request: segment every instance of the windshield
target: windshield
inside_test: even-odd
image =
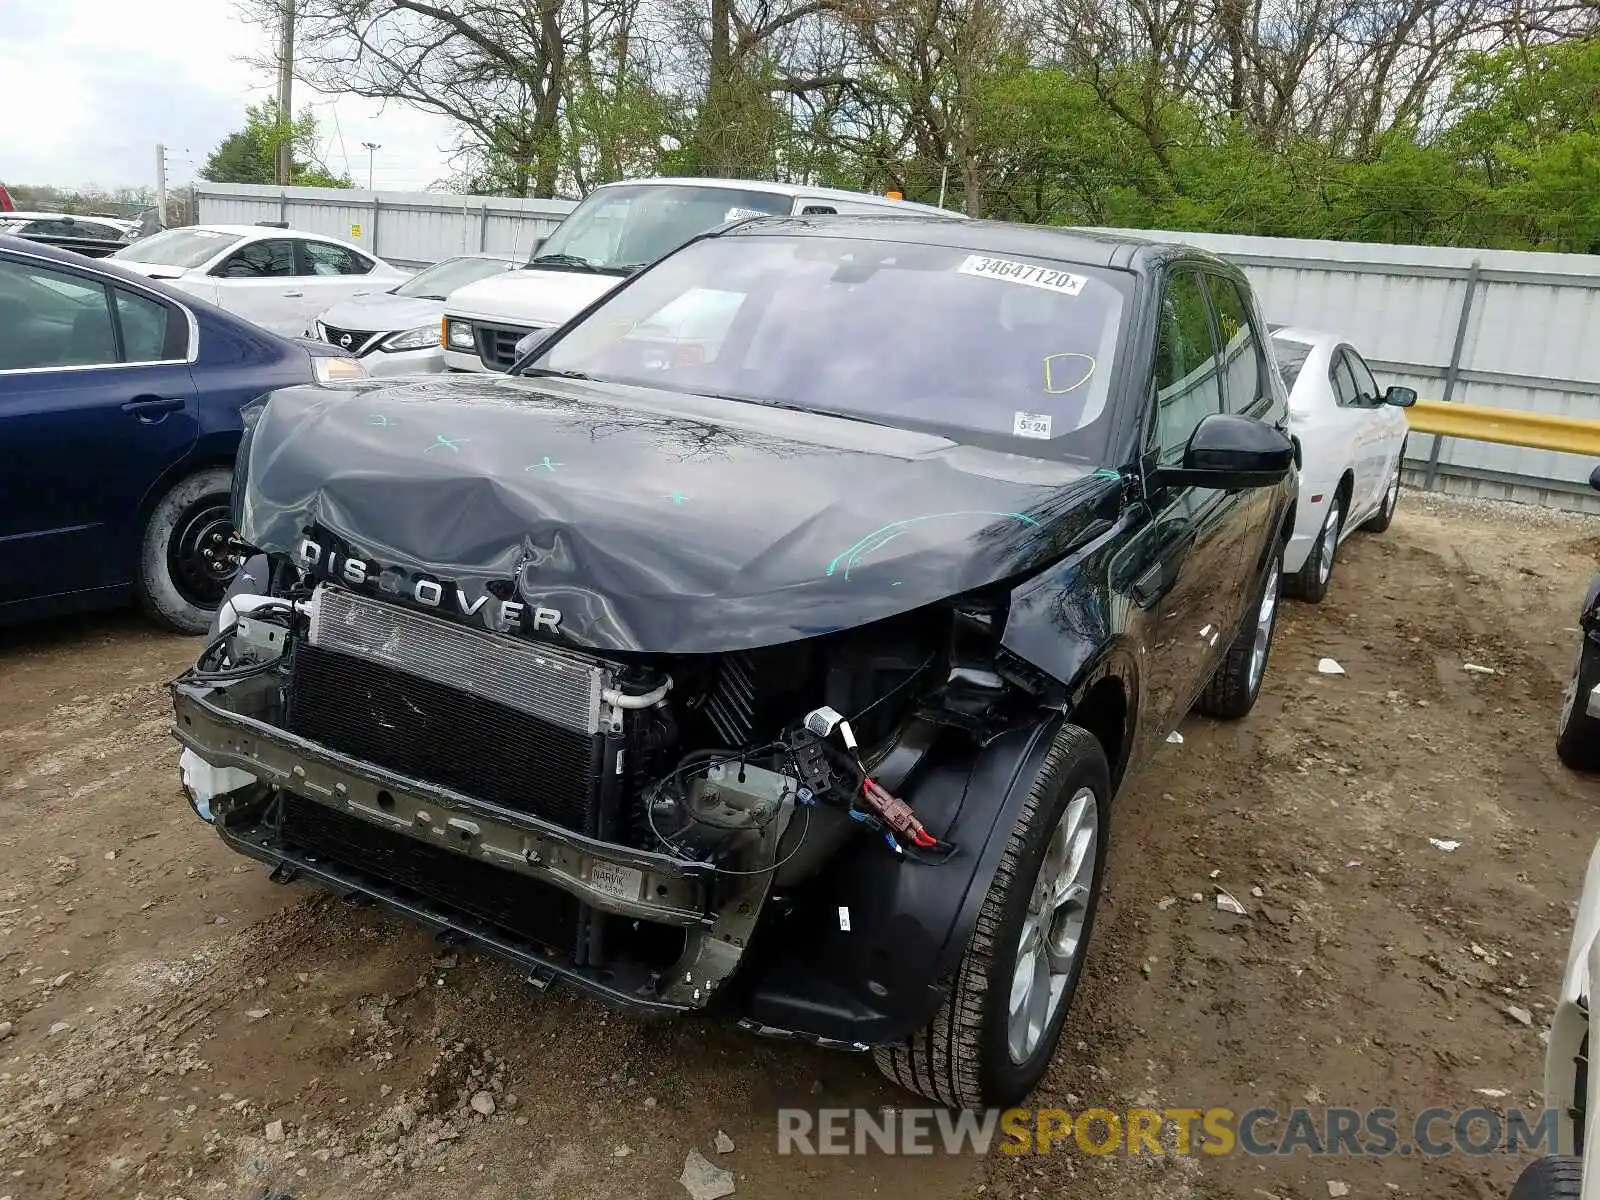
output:
[[[511,269],[515,264],[499,259],[468,256],[445,260],[421,271],[392,290],[393,294],[406,297],[439,300],[445,300],[451,292],[470,283]]]
[[[760,235],[711,239],[683,249],[617,292],[531,364],[530,373],[557,373],[834,414],[942,434],[956,440],[1044,456],[1099,459],[1106,441],[1105,410],[1128,282],[1120,273],[1032,259],[1000,258],[954,248],[829,237]]]
[[[1278,335],[1273,335],[1273,345],[1280,372],[1286,391],[1292,391],[1299,374],[1313,348],[1310,344]]]
[[[730,220],[748,216],[788,214],[792,206],[791,196],[746,189],[658,183],[611,186],[597,189],[572,211],[530,259],[529,266],[630,273],[655,261],[684,242]]]
[[[197,228],[181,228],[158,233],[114,252],[111,258],[154,265],[190,268],[200,265],[240,240],[240,235]]]

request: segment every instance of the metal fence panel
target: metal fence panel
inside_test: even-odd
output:
[[[454,255],[484,250],[525,256],[535,239],[549,234],[575,203],[571,201],[488,197],[231,184],[199,183],[195,189],[198,222],[212,224],[253,224],[263,221],[287,221],[291,228],[350,240],[398,267],[421,267]]]
[[[1119,230],[1133,237],[1191,243],[1237,262],[1251,279],[1269,322],[1340,332],[1361,350],[1385,382],[1403,383],[1434,399],[1600,419],[1600,256],[1372,244],[1158,231]],[[1586,485],[1595,461],[1579,455],[1415,434],[1408,443],[1408,462],[1416,479],[1455,493],[1533,501],[1600,512],[1600,497]]]
[[[1269,321],[1340,332],[1361,350],[1386,382],[1405,383],[1429,398],[1600,419],[1600,256],[1391,245],[1120,229],[1130,236],[1191,243],[1236,261],[1251,278]],[[420,267],[452,255],[481,251],[526,255],[535,239],[548,234],[575,203],[567,201],[203,183],[195,186],[198,220],[209,224],[284,220],[293,228],[349,239],[398,266]],[[1408,447],[1408,462],[1419,481],[1467,494],[1523,499],[1600,511],[1600,497],[1586,487],[1592,461],[1576,455],[1415,434]]]

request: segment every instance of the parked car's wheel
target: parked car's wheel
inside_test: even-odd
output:
[[[1558,758],[1571,769],[1586,771],[1600,771],[1600,720],[1587,714],[1587,698],[1600,679],[1600,648],[1586,636],[1581,647],[1572,677],[1564,694],[1557,745]]]
[[[1318,603],[1327,595],[1335,562],[1344,519],[1343,494],[1335,494],[1330,502],[1323,526],[1301,570],[1284,579],[1284,589],[1287,594],[1310,603]]]
[[[1582,1184],[1582,1159],[1571,1156],[1548,1156],[1531,1162],[1515,1182],[1508,1200],[1579,1200]]]
[[[1225,719],[1238,719],[1248,714],[1256,702],[1264,676],[1276,624],[1281,580],[1282,549],[1274,556],[1258,593],[1249,619],[1245,621],[1213,677],[1194,705],[1195,710],[1206,716]]]
[[[904,1088],[950,1107],[1010,1106],[1024,1099],[1044,1073],[1054,1052],[1080,976],[1101,887],[1107,838],[1110,779],[1106,757],[1096,737],[1078,726],[1063,725],[1041,765],[980,910],[949,996],[931,1022],[903,1043],[873,1051],[879,1070]]]
[[[1389,528],[1396,510],[1401,487],[1401,478],[1405,452],[1405,447],[1403,443],[1397,458],[1393,474],[1386,489],[1383,500],[1377,512],[1365,522],[1364,527],[1368,532],[1381,533]]]
[[[177,483],[157,502],[146,523],[140,542],[136,589],[141,608],[158,623],[179,633],[201,634],[207,631],[235,569],[228,556],[228,543],[233,531],[229,506],[232,477],[228,469],[216,466],[198,472]]]

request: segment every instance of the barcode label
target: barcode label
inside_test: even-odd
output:
[[[1074,296],[1080,293],[1087,282],[1086,277],[1061,270],[1018,261],[995,258],[979,255],[968,255],[958,268],[958,273],[1001,280]]]

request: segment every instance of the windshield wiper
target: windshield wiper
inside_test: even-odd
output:
[[[589,260],[579,256],[563,253],[553,253],[535,257],[529,260],[528,266],[546,265],[553,266],[562,266],[597,272],[601,269]]]
[[[782,410],[841,419],[880,426],[893,427],[889,422],[859,413],[834,410],[785,401],[760,399],[738,396],[728,396],[719,398],[740,400],[765,407],[777,408]]]
[[[728,393],[709,392],[690,388],[674,388],[657,381],[648,386],[706,398],[743,403],[800,413],[834,418],[869,424],[882,427],[897,428],[891,422],[858,413],[827,409],[788,401],[765,399]]]
[[[585,373],[573,370],[557,369],[546,367],[530,367],[517,373],[523,376],[551,376],[580,381],[592,381],[592,377]]]

